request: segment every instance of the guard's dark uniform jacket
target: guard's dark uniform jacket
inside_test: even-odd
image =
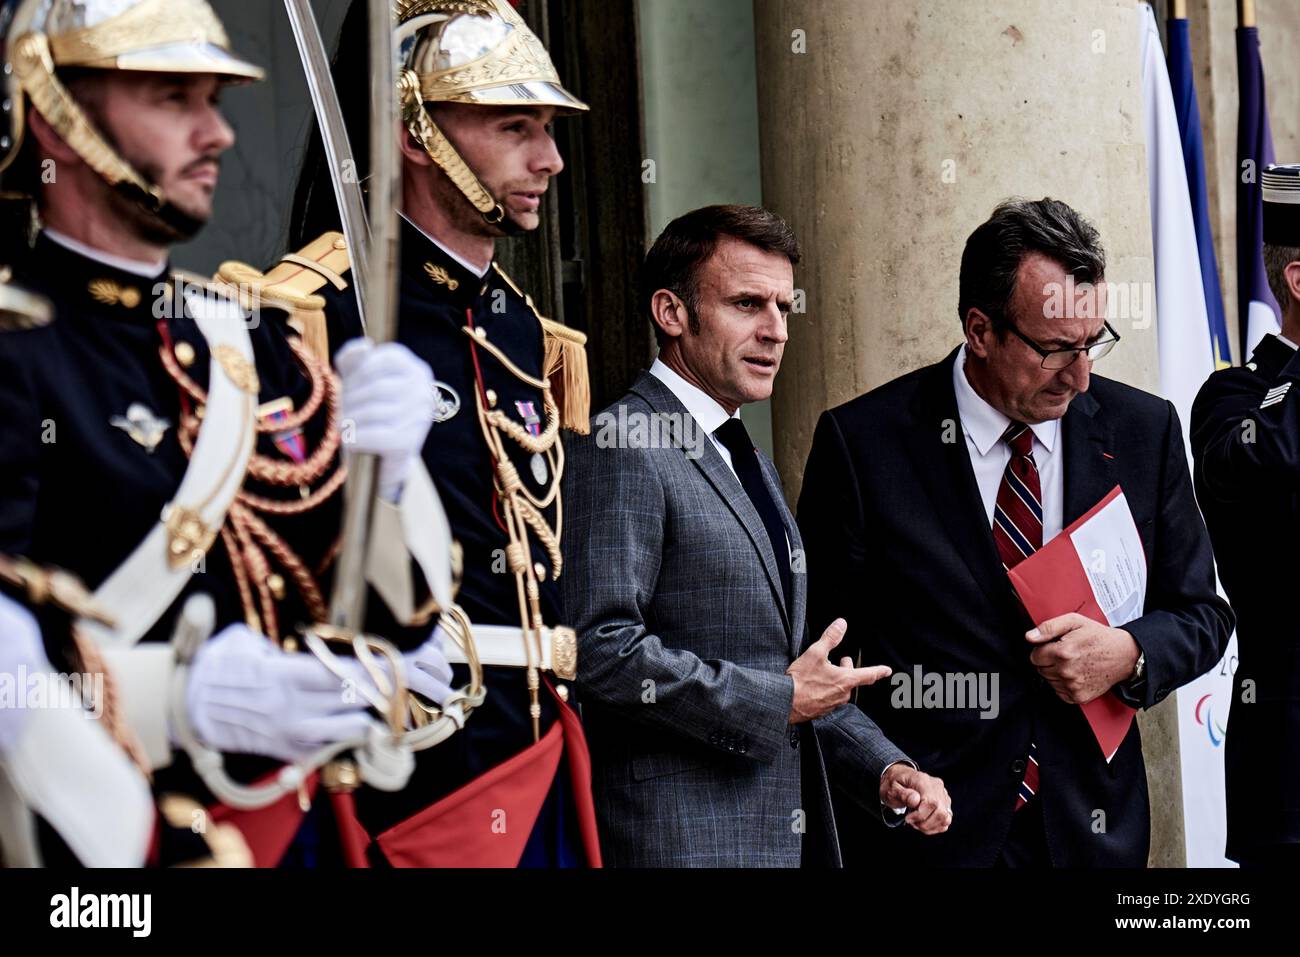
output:
[[[160,347],[185,357],[184,372],[200,386],[207,386],[209,355],[202,333],[182,309],[154,305],[175,287],[169,271],[149,280],[82,256],[41,235],[32,251],[13,265],[15,281],[53,301],[57,319],[47,327],[0,336],[0,550],[75,572],[91,590],[101,585],[157,523],[162,510],[175,493],[189,463],[178,436],[183,393],[159,360]],[[250,330],[261,388],[260,404],[287,397],[300,408],[312,387],[298,369],[279,324],[265,321]],[[334,495],[322,511],[271,519],[314,569],[338,534],[339,501]],[[212,593],[218,607],[217,629],[245,618],[220,538],[172,611],[178,610],[186,595],[199,591]],[[305,447],[315,450],[327,423],[324,407],[305,427]],[[287,589],[284,619],[290,628],[303,617],[292,588]],[[259,437],[259,454],[290,461],[268,433]],[[170,640],[174,614],[166,615],[145,639]],[[181,313],[160,321],[154,311]],[[132,419],[132,406],[150,413]]]
[[[545,351],[542,321],[530,302],[494,263],[482,279],[446,254],[410,223],[402,220],[399,340],[431,366],[440,403],[423,455],[448,516],[453,535],[463,548],[463,576],[456,599],[474,624],[519,626],[521,621],[516,579],[507,564],[508,538],[493,480],[494,465],[475,406],[475,391],[481,388],[490,407],[500,410],[532,436],[548,427],[542,391],[516,374],[465,327],[473,329],[527,376],[542,379]],[[403,792],[387,794],[366,788],[357,793],[358,817],[375,836],[426,810],[431,827],[442,807],[454,805],[478,786],[510,772],[509,759],[520,759],[535,744],[524,668],[486,667],[486,702],[474,711],[463,729],[435,748],[417,754],[416,772]],[[544,740],[564,711],[565,752],[519,861],[520,865],[565,866],[592,862],[594,836],[585,748],[571,711],[554,696],[552,678],[542,676],[540,733]],[[557,455],[531,453],[506,436],[502,442],[526,489],[543,502],[556,481]],[[322,287],[332,351],[362,332],[353,288]],[[547,627],[563,623],[554,556],[530,533],[531,559],[543,573],[538,575],[541,613]],[[538,511],[558,536],[562,524],[558,491],[553,501]],[[464,680],[465,668],[456,665],[457,682]],[[472,853],[459,863],[481,863]],[[591,818],[591,835],[583,823]]]
[[[175,301],[184,299],[167,271],[150,280],[78,254],[41,235],[33,248],[13,254],[13,281],[52,300],[56,319],[46,327],[0,334],[0,551],[71,571],[93,590],[115,571],[155,525],[180,484],[189,463],[177,434],[183,412],[198,405],[165,369],[159,350],[167,350],[187,377],[206,389],[210,352],[197,325]],[[293,410],[301,409],[313,390],[279,323],[264,321],[250,330],[263,405],[287,399]],[[208,551],[204,569],[192,576],[183,593],[143,639],[170,641],[176,615],[190,593],[207,592],[217,605],[217,629],[246,619],[248,613],[220,536]],[[339,529],[341,496],[333,494],[302,514],[261,516],[309,569],[317,570],[329,556]],[[307,457],[319,449],[328,424],[327,402],[296,434],[260,433],[256,454],[294,466],[295,451]],[[283,579],[276,584],[278,619],[285,634],[310,618],[292,578],[267,551],[271,570]],[[335,453],[316,480],[303,488],[274,488],[248,477],[244,490],[294,503],[324,487],[339,467]],[[160,790],[176,790],[213,802],[181,755],[155,778]],[[232,775],[248,781],[276,768],[276,762],[241,755],[227,763]],[[46,652],[56,667],[68,662],[70,651],[51,636]]]
[[[1209,529],[1221,580],[1237,615],[1239,656],[1225,744],[1228,832],[1227,855],[1240,861],[1300,860],[1300,613],[1297,609],[1295,542],[1300,539],[1300,356],[1288,343],[1272,335],[1264,337],[1246,366],[1214,372],[1199,392],[1190,419],[1197,495]]]

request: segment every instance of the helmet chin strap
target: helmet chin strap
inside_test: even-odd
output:
[[[507,213],[504,219],[494,225],[508,236],[518,236],[528,231]]]
[[[56,75],[47,37],[40,33],[30,33],[19,39],[12,57],[14,70],[36,109],[82,160],[112,188],[164,223],[169,228],[188,238],[197,232],[204,222],[184,212],[167,200],[160,187],[151,183],[127,162],[105,139]]]
[[[157,198],[163,195],[157,186],[145,191],[132,183],[120,182],[111,186],[121,195],[133,202],[145,212],[161,221],[167,228],[177,234],[184,241],[197,234],[205,224],[205,220],[190,215],[171,202],[164,199],[160,203]]]
[[[414,71],[405,70],[399,82],[399,91],[403,122],[411,134],[488,224],[496,227],[507,235],[517,235],[525,230],[508,215],[503,204],[488,191],[445,135],[429,115],[422,98],[418,76]]]

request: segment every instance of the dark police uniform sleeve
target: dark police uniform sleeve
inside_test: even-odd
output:
[[[1221,501],[1241,501],[1266,493],[1288,493],[1300,483],[1300,389],[1294,388],[1300,379],[1300,351],[1287,360],[1277,375],[1265,378],[1249,367],[1222,371],[1211,376],[1197,397],[1192,414],[1192,446],[1203,491]]]

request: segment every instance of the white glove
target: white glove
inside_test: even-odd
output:
[[[0,594],[0,680],[11,684],[15,697],[12,706],[4,699],[0,699],[0,755],[11,748],[17,741],[25,725],[28,712],[21,699],[26,690],[26,681],[21,678],[24,668],[27,674],[47,673],[52,670],[45,656],[39,626],[27,609],[5,596]]]
[[[442,629],[436,629],[422,645],[413,651],[400,654],[407,689],[417,693],[441,706],[451,694],[452,670],[442,650],[444,635]],[[374,683],[369,677],[364,667],[355,658],[335,655],[334,664],[354,686],[364,682],[367,688],[374,689]],[[391,683],[391,671],[387,657],[375,653],[373,659]]]
[[[369,696],[360,687],[377,694],[366,670],[356,659],[336,656],[335,663],[345,677],[342,681],[311,654],[288,654],[244,625],[232,625],[204,644],[195,657],[187,689],[187,711],[196,735],[206,745],[222,752],[258,754],[293,762],[330,743],[362,737],[372,730],[387,731],[367,710]],[[436,632],[419,648],[402,656],[406,686],[440,705],[450,693],[451,669],[441,651],[441,635]],[[387,659],[376,656],[387,674]]]
[[[230,626],[202,645],[195,657],[186,691],[187,712],[196,736],[207,746],[222,752],[259,754],[292,763],[327,745],[341,741],[366,737],[378,722],[368,714],[365,696],[347,687],[311,655],[286,653],[264,637],[239,624]]]
[[[428,639],[417,650],[401,655],[405,664],[408,687],[441,706],[451,694],[452,670],[443,651],[443,633],[441,629],[435,629]]]
[[[383,500],[392,503],[398,502],[409,469],[420,456],[432,422],[435,407],[434,378],[429,366],[401,344],[392,343],[376,346],[367,338],[351,340],[336,354],[335,365],[342,381],[341,414],[347,452],[375,454],[381,458],[377,492]]]

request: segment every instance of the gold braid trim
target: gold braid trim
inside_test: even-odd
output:
[[[346,480],[347,472],[345,467],[340,466],[320,488],[301,501],[281,502],[241,490],[236,496],[239,502],[261,513],[283,516],[301,514],[319,507],[339,490]]]
[[[291,430],[303,426],[315,415],[327,394],[330,383],[327,375],[322,374],[322,364],[315,359],[308,348],[298,339],[289,336],[287,341],[311,383],[312,391],[303,406],[283,420],[274,423],[257,421],[256,431],[264,434]],[[207,404],[207,392],[201,387],[181,368],[172,351],[160,345],[159,356],[170,377],[198,404]]]
[[[549,526],[542,515],[532,504],[522,497],[516,497],[514,504],[523,520],[532,528],[546,551],[552,567],[552,580],[558,580],[563,564],[558,536]]]
[[[585,336],[554,321],[543,319],[544,341],[544,375],[550,380],[560,406],[563,427],[578,434],[587,435],[590,431],[591,386],[585,347]]]
[[[239,548],[229,523],[221,528],[220,535],[235,577],[245,617],[245,622],[252,631],[263,633],[259,615],[254,603],[246,568],[239,557]]]
[[[261,615],[264,628],[261,632],[277,644],[281,643],[275,601],[268,580],[271,574],[269,565],[264,554],[253,540],[249,525],[250,511],[235,503],[229,511],[230,522],[241,545],[241,557],[252,585],[256,590],[261,608]]]
[[[315,621],[325,621],[328,614],[322,595],[310,571],[286,543],[251,511],[240,509],[243,513],[241,517],[249,531],[260,543],[270,551],[280,565],[290,573],[303,599],[309,613]]]
[[[561,410],[561,423],[564,428],[579,434],[590,434],[591,385],[586,352],[587,335],[542,315],[529,295],[523,291],[495,261],[492,267],[501,279],[523,300],[541,324],[544,344],[543,377],[549,383]]]
[[[148,779],[152,780],[150,765],[142,744],[126,722],[122,712],[117,684],[95,642],[82,636],[74,630],[72,636],[77,658],[84,673],[101,675],[103,684],[102,700],[97,702],[101,717],[101,723],[110,736]]]

